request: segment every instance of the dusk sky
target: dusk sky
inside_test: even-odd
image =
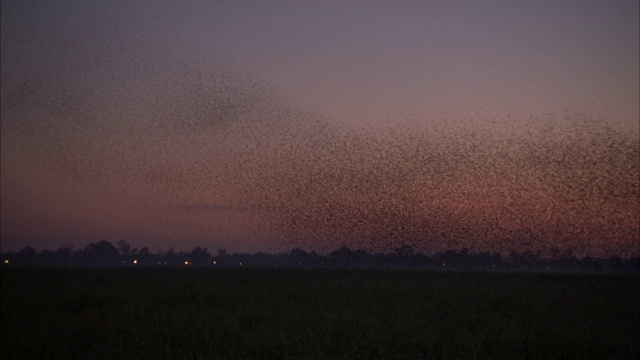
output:
[[[196,246],[242,252],[278,252],[296,247],[324,252],[345,246],[379,252],[407,245],[426,253],[467,247],[471,252],[572,250],[578,256],[640,255],[640,218],[639,72],[639,1],[80,1],[1,1],[1,246],[3,252],[29,246],[54,250],[67,243],[79,247],[101,239],[129,241],[133,247],[188,250]]]

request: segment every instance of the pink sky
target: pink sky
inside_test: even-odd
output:
[[[350,2],[229,2],[176,4],[155,2],[68,2],[2,1],[2,159],[2,251],[26,247],[56,249],[67,242],[80,247],[91,241],[128,239],[134,246],[156,249],[227,248],[232,251],[282,251],[294,246],[326,252],[342,245],[383,252],[405,243],[426,252],[466,247],[474,251],[547,251],[551,248],[570,249],[580,255],[638,255],[639,216],[639,10],[637,1],[512,1]]]

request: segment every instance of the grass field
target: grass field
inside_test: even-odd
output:
[[[2,326],[1,359],[326,359],[640,359],[640,285],[638,277],[546,274],[472,273],[353,270],[153,269],[18,269],[2,268]]]

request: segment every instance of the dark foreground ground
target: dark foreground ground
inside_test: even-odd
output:
[[[400,359],[640,359],[640,285],[638,276],[519,274],[352,270],[150,269],[4,269],[1,274],[2,337],[0,358],[6,359]]]

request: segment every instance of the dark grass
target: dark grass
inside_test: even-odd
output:
[[[20,269],[2,268],[2,324],[1,359],[8,359],[284,359],[640,359],[640,285],[638,276],[488,273],[465,273],[359,270],[145,269]]]

